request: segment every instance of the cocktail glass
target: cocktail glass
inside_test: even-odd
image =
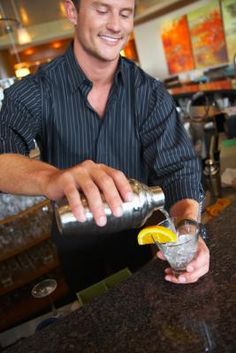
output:
[[[168,228],[177,233],[178,240],[176,242],[164,243],[157,243],[159,248],[170,265],[172,269],[175,276],[178,277],[181,273],[186,271],[187,265],[194,259],[197,249],[198,240],[199,234],[199,227],[197,222],[190,220],[184,220],[178,223],[176,219],[167,218],[167,219],[157,224]]]

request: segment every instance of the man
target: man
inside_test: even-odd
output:
[[[1,113],[0,156],[1,171],[0,176],[0,189],[5,192],[33,195],[44,195],[53,201],[65,195],[78,221],[85,222],[85,217],[80,198],[80,192],[84,193],[97,224],[102,227],[107,223],[101,198],[102,193],[116,218],[122,216],[122,201],[132,200],[132,191],[126,177],[135,178],[147,184],[156,184],[163,188],[166,198],[166,208],[170,210],[172,216],[197,220],[199,211],[199,200],[201,192],[199,166],[189,141],[176,113],[173,101],[161,83],[150,77],[128,60],[120,58],[119,53],[126,43],[133,28],[135,0],[66,0],[65,4],[68,18],[75,27],[74,44],[63,56],[40,69],[38,73],[19,82],[6,91]],[[79,274],[82,267],[89,267],[86,276],[93,274],[105,254],[110,254],[110,264],[104,263],[104,267],[110,266],[121,258],[123,249],[132,249],[126,253],[127,263],[138,250],[140,255],[144,250],[135,248],[137,232],[129,231],[125,233],[93,238],[88,234],[87,238],[68,239],[53,233],[63,264],[67,271],[67,278],[74,290],[92,283],[92,278],[87,282]],[[197,257],[188,267],[186,272],[177,279],[173,274],[170,268],[166,270],[166,280],[176,283],[191,283],[196,281],[209,270],[209,252],[204,242],[200,237]],[[31,160],[26,156],[34,145],[34,138],[40,142],[42,161]],[[74,285],[69,277],[72,272],[80,284]],[[98,253],[102,254],[93,264],[93,258]],[[145,254],[143,261],[148,259]],[[163,258],[160,252],[158,257]]]

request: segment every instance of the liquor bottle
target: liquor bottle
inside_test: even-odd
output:
[[[61,234],[66,235],[95,234],[105,234],[118,232],[122,230],[141,227],[152,214],[155,210],[164,208],[165,197],[162,189],[158,186],[153,186],[149,187],[142,183],[133,179],[129,180],[134,195],[133,200],[129,202],[122,202],[123,215],[120,217],[115,217],[112,213],[107,203],[104,201],[105,214],[107,218],[107,224],[103,227],[97,226],[95,222],[92,214],[88,206],[87,201],[84,195],[81,195],[81,200],[85,210],[86,220],[85,222],[80,222],[75,218],[67,201],[66,197],[54,203],[55,214],[58,228]]]

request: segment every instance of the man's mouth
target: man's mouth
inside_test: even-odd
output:
[[[122,38],[121,36],[117,37],[119,36],[105,35],[99,35],[100,38],[108,43],[113,44],[117,44]]]

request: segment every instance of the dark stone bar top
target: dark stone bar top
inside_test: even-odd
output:
[[[112,289],[92,303],[61,319],[40,331],[7,349],[8,353],[102,353],[195,353],[208,352],[227,353],[236,352],[236,225],[236,201],[220,215],[207,225],[211,255],[211,266],[209,274],[194,284],[188,285],[177,285],[167,282],[163,278],[163,269],[166,265],[158,259],[153,260],[117,287]]]

